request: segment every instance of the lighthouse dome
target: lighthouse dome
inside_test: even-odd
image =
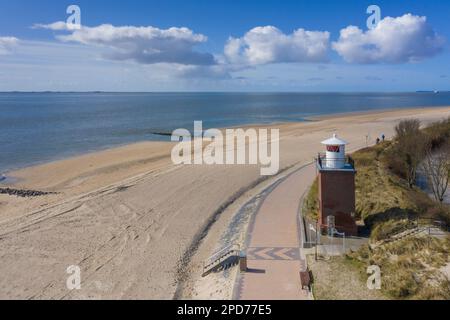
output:
[[[326,146],[326,155],[324,161],[326,163],[322,166],[330,170],[335,169],[342,169],[345,167],[346,161],[345,151],[345,147],[348,143],[345,141],[338,138],[336,134],[331,138],[322,142],[322,144]]]
[[[349,143],[343,140],[338,138],[337,134],[334,134],[333,137],[322,142],[323,145],[340,146],[344,146],[348,144]]]

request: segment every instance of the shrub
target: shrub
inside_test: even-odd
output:
[[[362,247],[357,251],[347,255],[347,259],[355,261],[355,266],[360,266],[362,272],[369,265],[377,265],[381,268],[382,274],[382,291],[393,298],[398,299],[422,299],[426,298],[435,299],[450,299],[450,291],[449,282],[445,275],[438,270],[449,263],[450,243],[450,239],[441,240],[433,237],[422,237],[420,238],[411,238],[381,246],[371,248],[367,245]]]
[[[315,221],[318,220],[319,216],[319,209],[318,188],[318,180],[317,178],[311,187],[305,199],[304,204],[304,215],[308,218]]]
[[[432,124],[425,128],[424,131],[427,135],[431,144],[431,147],[434,149],[438,148],[448,141],[450,140],[450,117],[446,119]]]

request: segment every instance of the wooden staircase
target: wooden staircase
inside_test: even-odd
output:
[[[203,268],[203,272],[202,276],[204,277],[208,276],[211,272],[217,272],[228,269],[238,264],[241,251],[239,245],[233,244],[217,252],[204,262]]]
[[[408,238],[422,236],[420,235],[441,236],[446,235],[446,231],[444,229],[444,224],[442,221],[438,221],[426,220],[428,222],[417,222],[414,228],[407,229],[395,235],[394,235],[387,239],[378,242],[373,246],[376,247],[390,243],[394,243]]]
[[[384,240],[387,242],[396,242],[407,238],[414,237],[426,232],[427,231],[425,227],[415,227],[417,228],[410,229],[402,232],[393,236],[388,239]]]

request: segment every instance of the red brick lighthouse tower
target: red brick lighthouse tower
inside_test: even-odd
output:
[[[338,138],[336,134],[333,137],[321,143],[326,146],[326,154],[319,155],[317,163],[319,174],[319,223],[323,231],[328,229],[328,227],[335,227],[339,233],[345,232],[346,236],[357,236],[357,226],[354,219],[355,207],[355,179],[356,171],[353,164],[348,161],[345,152],[345,146],[349,143]]]

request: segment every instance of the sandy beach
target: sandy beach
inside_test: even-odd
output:
[[[8,173],[15,179],[13,184],[1,187],[52,192],[42,197],[24,198],[0,194],[0,299],[172,299],[176,293],[181,298],[203,298],[191,285],[200,272],[201,262],[220,246],[220,239],[229,226],[234,214],[252,197],[280,176],[261,179],[259,166],[249,165],[206,166],[174,166],[169,155],[174,144],[162,142],[144,142],[55,162]],[[394,135],[394,126],[404,118],[416,118],[427,124],[450,116],[450,107],[440,108],[420,108],[331,116],[315,119],[309,122],[276,124],[268,128],[280,128],[280,175],[311,161],[322,148],[320,142],[336,132],[350,143],[349,150],[353,151],[374,143],[377,137],[384,133],[388,139]],[[82,274],[82,290],[68,291],[66,287],[67,268],[72,265],[80,266]],[[208,294],[204,298],[221,298],[225,294],[219,291],[216,296]],[[187,290],[178,290],[183,281],[190,284]]]

